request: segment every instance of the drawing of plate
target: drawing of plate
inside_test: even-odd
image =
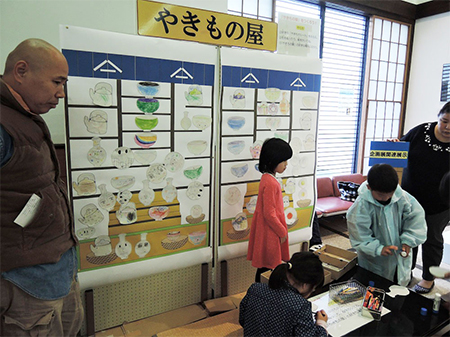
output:
[[[204,140],[195,140],[188,143],[187,142],[187,147],[190,153],[194,154],[195,155],[199,155],[203,153],[206,150],[207,146],[207,142]]]
[[[316,98],[313,96],[304,96],[302,99],[303,106],[307,108],[315,108],[317,103],[316,102]]]
[[[155,164],[151,164],[147,170],[147,178],[153,183],[158,183],[162,182],[165,178],[167,174],[167,171],[164,165],[160,163],[153,163]]]
[[[440,278],[444,278],[444,277],[446,273],[450,273],[450,270],[448,270],[444,268],[436,266],[431,266],[429,269],[430,273],[434,276]]]
[[[286,223],[289,227],[289,225],[293,225],[297,220],[297,213],[295,209],[291,207],[285,210],[285,217]]]
[[[203,194],[204,188],[203,184],[201,182],[197,181],[194,181],[189,184],[187,189],[186,192],[187,197],[192,200],[197,200],[201,198]]]
[[[227,237],[232,240],[240,240],[245,238],[250,232],[250,227],[249,227],[245,230],[237,232],[232,227],[231,229],[227,231]]]
[[[166,155],[166,156],[164,160],[164,164],[167,170],[172,173],[179,171],[184,165],[184,158],[180,153],[176,152],[171,152]]]
[[[193,205],[190,210],[190,215],[191,213],[192,217],[196,218],[202,215],[203,211],[202,207],[199,205]]]
[[[241,199],[242,195],[240,190],[235,186],[228,188],[224,196],[225,201],[230,205],[234,205],[235,204]]]
[[[120,191],[123,191],[129,189],[134,185],[135,181],[135,177],[130,175],[124,175],[126,176],[121,176],[113,177],[110,182],[112,186]]]
[[[252,196],[248,202],[247,201],[246,207],[247,211],[252,214],[255,212],[257,201],[257,196]]]
[[[229,152],[235,155],[237,155],[241,153],[245,146],[245,141],[241,140],[235,140],[233,141],[232,141],[227,144],[227,148]]]
[[[148,165],[155,160],[157,156],[157,152],[155,150],[141,149],[135,149],[137,150],[133,150],[134,158],[136,161],[143,165]]]

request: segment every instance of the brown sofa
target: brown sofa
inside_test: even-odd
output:
[[[345,214],[352,204],[353,202],[342,200],[340,197],[341,195],[339,190],[337,184],[340,181],[352,182],[360,184],[366,180],[366,177],[360,174],[351,174],[349,175],[345,175],[335,176],[331,178],[329,177],[325,177],[317,178],[317,194],[316,213],[318,217],[326,217]]]

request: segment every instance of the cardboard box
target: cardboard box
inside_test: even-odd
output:
[[[146,337],[155,335],[160,332],[175,328],[206,318],[208,313],[199,305],[195,304],[161,314],[153,316],[140,320],[123,324],[124,335],[127,336],[147,336]]]
[[[211,316],[228,311],[236,309],[237,307],[231,298],[231,297],[227,296],[227,297],[218,298],[205,301],[204,304],[205,307],[210,316]]]
[[[318,255],[323,264],[324,269],[328,270],[331,274],[331,278],[334,280],[337,280],[356,265],[357,257],[356,253],[341,249],[340,248],[328,245],[324,245],[324,246],[314,252],[317,256]]]
[[[332,281],[331,274],[328,270],[324,268],[324,281],[323,285],[325,285],[331,282]],[[268,271],[261,274],[261,283],[266,283],[268,284],[270,276],[272,271]]]
[[[116,327],[101,331],[95,333],[94,337],[125,337],[124,331],[123,331],[121,326],[117,327]]]

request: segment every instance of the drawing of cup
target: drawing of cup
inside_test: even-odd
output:
[[[93,103],[93,104],[105,107],[108,107],[112,105],[112,86],[108,83],[102,82],[100,82],[96,84],[94,89],[90,88],[89,93],[90,96]]]

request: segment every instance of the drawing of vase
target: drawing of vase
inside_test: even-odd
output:
[[[113,92],[112,86],[108,83],[102,82],[100,82],[96,84],[94,89],[90,88],[89,90],[89,94],[92,100],[93,104],[105,107],[108,107],[112,105],[112,90]]]
[[[95,138],[92,138],[93,143],[93,147],[88,151],[87,155],[87,159],[93,166],[97,167],[101,166],[104,162],[106,158],[107,154],[105,149],[101,147],[100,142],[101,142],[101,138],[97,137],[93,137]]]
[[[282,95],[283,95],[283,97],[280,103],[280,110],[283,115],[284,115],[288,114],[290,109],[290,105],[289,101],[286,97],[287,93],[284,92]]]
[[[113,209],[116,202],[116,198],[112,192],[107,191],[106,186],[106,184],[100,184],[98,187],[101,193],[101,194],[98,199],[98,203],[100,207],[108,211],[108,212]]]
[[[138,193],[139,201],[145,206],[150,206],[153,201],[155,197],[155,192],[149,186],[149,180],[145,179],[147,180],[143,180],[143,186],[142,190]]]
[[[185,130],[188,130],[191,126],[192,123],[189,117],[188,116],[189,111],[184,111],[184,116],[181,121],[180,123],[182,128]]]
[[[177,196],[177,190],[173,184],[172,185],[173,178],[167,178],[166,181],[167,185],[163,188],[162,192],[162,196],[165,201],[169,203],[173,201]]]
[[[122,259],[127,259],[132,250],[132,246],[130,242],[126,240],[126,234],[123,233],[118,235],[119,237],[119,243],[116,245],[115,250],[116,255]]]
[[[148,254],[149,253],[151,249],[151,245],[150,244],[147,240],[146,238],[148,233],[141,233],[141,240],[136,244],[135,249],[136,254],[141,258]]]

